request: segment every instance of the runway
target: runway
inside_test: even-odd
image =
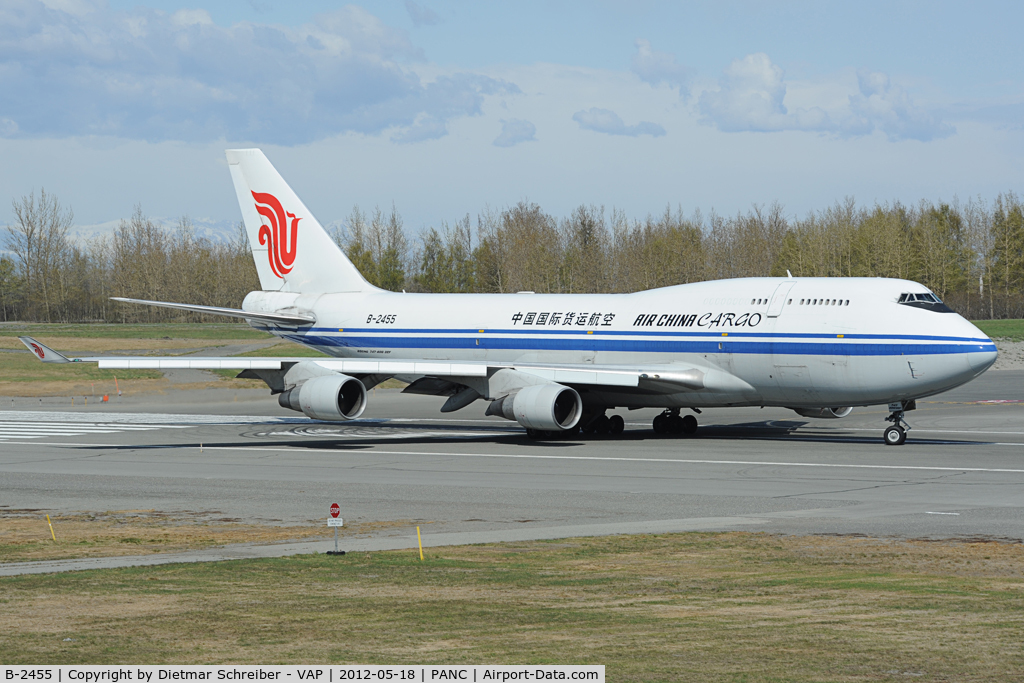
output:
[[[85,408],[16,406],[0,413],[0,510],[35,509],[52,513],[141,509],[206,512],[259,524],[324,524],[330,502],[339,502],[346,520],[399,522],[376,536],[377,543],[408,538],[420,524],[426,537],[475,542],[645,531],[744,529],[797,534],[862,534],[882,537],[1024,539],[1024,371],[990,372],[959,390],[924,401],[907,418],[913,428],[905,447],[887,447],[881,441],[885,408],[859,409],[844,420],[811,420],[782,409],[704,410],[696,438],[655,436],[649,425],[656,411],[622,412],[628,425],[624,436],[541,442],[531,441],[515,423],[484,417],[482,401],[456,414],[440,415],[441,399],[377,390],[364,419],[344,424],[319,423],[282,409],[264,392],[208,392],[134,399]]]

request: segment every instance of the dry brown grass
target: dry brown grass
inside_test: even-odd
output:
[[[34,337],[41,343],[63,354],[95,353],[108,353],[114,351],[137,352],[144,351],[195,349],[222,346],[232,343],[246,342],[251,340],[239,340],[221,339],[217,340],[187,339],[143,339],[127,338],[123,339],[104,337],[91,338],[87,337]],[[26,348],[16,336],[0,336],[0,349],[26,350]]]
[[[228,385],[219,380],[202,383],[173,384],[163,377],[148,379],[118,379],[117,384],[113,379],[99,378],[92,382],[87,380],[9,381],[0,381],[0,396],[15,397],[14,407],[18,407],[17,398],[61,397],[66,397],[70,408],[71,396],[75,397],[75,405],[85,405],[86,396],[90,405],[95,401],[100,401],[104,394],[108,395],[111,401],[115,400],[117,387],[126,396],[142,394],[159,393],[175,390],[198,390],[210,388],[223,388]],[[236,388],[247,388],[250,386],[241,382]],[[258,386],[263,389],[266,385],[260,382]],[[75,371],[73,367],[69,375]],[[3,407],[10,407],[9,403]]]
[[[32,561],[94,557],[107,557],[175,552],[239,543],[272,543],[321,538],[333,538],[333,530],[328,530],[322,523],[282,526],[244,522],[238,519],[227,518],[216,512],[164,512],[153,510],[131,510],[51,516],[56,542],[52,537],[43,511],[35,510],[0,510],[0,562]],[[391,526],[409,526],[408,520],[385,523],[351,523],[340,530],[343,536],[363,534]]]
[[[738,681],[1021,680],[1024,668],[1024,545],[984,541],[903,541],[840,537],[779,537],[762,534],[730,533],[614,537],[430,549],[423,563],[414,551],[361,553],[342,557],[306,556],[268,560],[97,571],[0,580],[0,642],[7,663],[159,663],[594,663],[607,665],[609,680]]]

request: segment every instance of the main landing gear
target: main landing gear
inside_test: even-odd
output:
[[[622,434],[625,426],[624,419],[619,415],[605,415],[603,411],[598,414],[584,414],[578,424],[571,429],[560,431],[550,431],[527,429],[527,436],[532,439],[540,440],[573,439],[578,437],[581,433],[585,435],[612,436],[618,436]]]
[[[582,428],[583,434],[611,435],[616,436],[621,434],[624,430],[624,419],[619,415],[608,416],[602,413],[587,420],[580,420],[587,423]]]
[[[886,445],[895,446],[903,445],[907,437],[907,433],[911,428],[909,424],[904,420],[905,411],[916,409],[916,401],[908,401],[900,403],[890,403],[889,407],[892,412],[885,420],[894,424],[884,430],[883,439]]]
[[[653,427],[656,434],[681,434],[687,436],[693,435],[697,430],[698,425],[697,419],[692,415],[679,416],[679,409],[667,409],[653,419]]]

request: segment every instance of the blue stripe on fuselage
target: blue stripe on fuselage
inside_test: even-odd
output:
[[[585,334],[607,336],[637,336],[710,337],[717,338],[726,335],[730,337],[763,338],[828,339],[835,339],[841,334],[844,339],[877,340],[888,339],[922,341],[944,341],[978,343],[992,343],[988,338],[926,335],[833,333],[742,332],[737,330],[742,328],[718,328],[714,331],[685,330],[666,328],[655,330],[606,330],[598,328],[562,329],[527,328],[500,329],[428,329],[375,327],[377,328],[343,328],[345,334],[379,334],[450,335],[454,334],[477,335],[531,334],[538,335],[580,335]],[[329,333],[338,334],[338,328],[317,328],[309,328],[308,332]]]
[[[751,341],[733,340],[731,332],[729,337],[718,336],[716,341],[652,340],[648,339],[558,338],[449,337],[445,336],[361,336],[282,335],[289,339],[304,345],[323,347],[373,348],[474,349],[506,349],[572,351],[593,351],[655,353],[717,353],[846,356],[886,356],[952,354],[992,352],[997,350],[993,343],[976,341],[972,343],[944,344],[875,343],[869,344],[846,342],[818,343],[775,341]]]

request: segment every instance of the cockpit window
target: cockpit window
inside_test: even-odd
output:
[[[934,303],[942,303],[936,296],[930,293],[902,293],[898,301],[899,303],[903,303],[913,301],[920,301]]]
[[[898,303],[917,308],[920,308],[937,312],[954,312],[950,308],[943,303],[938,297],[931,293],[902,293],[898,299]]]

